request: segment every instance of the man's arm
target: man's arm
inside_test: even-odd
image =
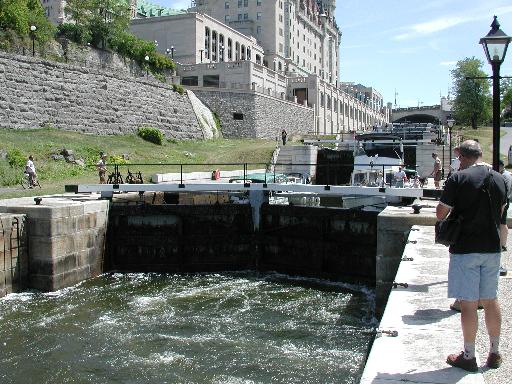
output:
[[[451,210],[451,208],[440,202],[437,206],[436,209],[436,214],[437,220],[444,220]]]

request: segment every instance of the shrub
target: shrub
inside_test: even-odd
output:
[[[75,43],[84,45],[91,41],[91,34],[89,30],[85,26],[81,25],[68,23],[63,23],[65,24],[60,24],[57,28],[57,37],[63,37],[75,42]]]
[[[14,168],[24,167],[26,162],[26,157],[19,149],[15,148],[10,150],[9,150],[7,154],[7,159],[10,166]]]
[[[213,112],[213,116],[216,126],[217,129],[220,133],[221,129],[221,122],[219,117],[216,112]]]
[[[144,140],[151,142],[158,145],[162,145],[163,139],[164,141],[164,136],[163,134],[159,129],[151,127],[142,127],[138,128],[138,136],[139,136]]]
[[[177,92],[181,95],[183,95],[185,92],[184,88],[181,85],[177,84],[173,84],[172,86],[174,91]]]

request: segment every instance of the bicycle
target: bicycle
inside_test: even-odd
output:
[[[30,175],[27,173],[25,171],[20,181],[20,183],[23,189],[32,189],[32,188],[37,186],[37,187],[41,188],[41,186],[36,175],[33,179],[31,184]]]
[[[142,175],[140,171],[135,173],[136,174],[131,173],[129,169],[127,170],[128,174],[125,179],[126,183],[131,184],[143,184],[143,179]]]

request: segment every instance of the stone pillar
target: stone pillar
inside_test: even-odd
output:
[[[2,200],[0,204],[0,212],[9,212],[24,213],[27,217],[29,273],[29,287],[45,291],[53,291],[74,285],[88,278],[97,276],[102,273],[103,254],[107,224],[108,201],[102,200],[74,201],[69,199],[53,197],[43,197],[40,205],[35,205],[32,198],[26,198]]]

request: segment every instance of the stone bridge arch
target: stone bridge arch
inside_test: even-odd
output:
[[[444,124],[450,112],[451,111],[446,111],[441,108],[441,105],[435,105],[431,106],[427,106],[415,107],[392,109],[391,122],[396,123],[402,123],[406,122],[417,123],[423,123]]]

